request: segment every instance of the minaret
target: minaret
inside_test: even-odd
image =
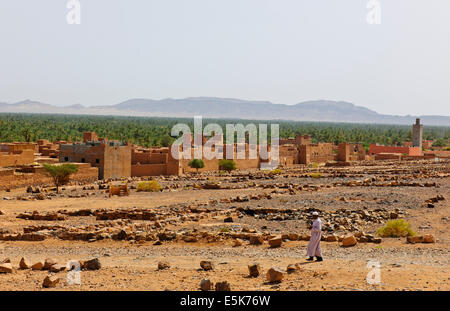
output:
[[[422,150],[422,140],[423,126],[424,125],[420,124],[420,119],[418,118],[417,117],[416,122],[413,126],[412,139],[412,146],[415,147],[420,147]]]

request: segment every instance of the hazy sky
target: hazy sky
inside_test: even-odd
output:
[[[282,104],[295,104],[302,101],[319,99],[344,100],[387,114],[433,114],[450,115],[450,0],[381,0],[381,25],[369,25],[366,21],[368,0],[81,0],[81,25],[69,25],[66,20],[67,0],[0,0],[0,102],[13,102],[30,99],[58,105],[110,105],[132,98],[181,98],[193,96],[209,96],[271,101]]]

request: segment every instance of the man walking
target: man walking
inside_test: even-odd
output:
[[[322,223],[319,217],[319,216],[318,212],[314,212],[312,213],[313,221],[311,231],[311,237],[308,246],[307,251],[308,261],[313,261],[314,257],[315,255],[316,257],[316,261],[322,261],[322,254],[320,245],[321,237]]]

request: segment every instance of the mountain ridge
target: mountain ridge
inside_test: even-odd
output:
[[[167,98],[158,100],[142,98],[133,98],[114,105],[93,106],[87,107],[80,104],[65,106],[57,106],[35,101],[29,99],[10,104],[0,102],[0,113],[46,113],[69,114],[108,115],[157,117],[190,117],[201,115],[206,118],[225,118],[259,120],[276,120],[299,121],[330,122],[365,123],[404,124],[413,124],[416,118],[421,118],[423,125],[450,126],[450,116],[430,115],[413,116],[409,115],[404,116],[380,114],[368,108],[344,101],[320,100],[313,100],[301,102],[294,105],[276,104],[264,100],[253,101],[231,98],[205,97],[190,97],[182,99]]]

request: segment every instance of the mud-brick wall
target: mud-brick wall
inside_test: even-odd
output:
[[[131,160],[132,165],[133,164],[138,164],[136,163],[145,164],[163,164],[167,163],[168,155],[167,153],[161,153],[141,152],[134,152],[133,150]]]
[[[132,164],[131,167],[131,176],[152,176],[167,175],[167,164]]]
[[[382,146],[374,144],[369,145],[369,154],[374,155],[372,154],[387,153],[397,153],[404,154],[412,156],[421,156],[422,152],[421,148],[417,147],[413,147],[391,146]]]
[[[14,166],[19,165],[25,165],[32,164],[34,161],[34,150],[28,149],[23,149],[25,150],[18,151],[11,153],[0,153],[0,167]]]

